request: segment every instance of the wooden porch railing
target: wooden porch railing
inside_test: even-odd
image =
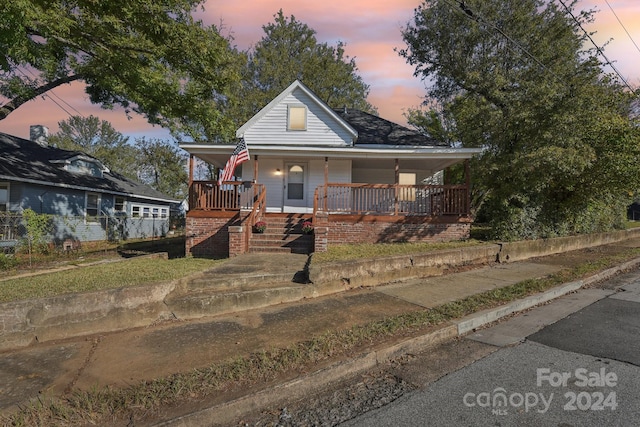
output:
[[[468,187],[464,185],[415,185],[353,184],[329,184],[325,186],[321,186],[316,189],[314,201],[314,215],[319,211],[335,214],[372,215],[427,215],[431,216],[448,215],[466,216],[470,214],[468,194]]]
[[[232,181],[224,182],[222,186],[218,186],[217,181],[193,181],[189,190],[189,210],[196,210],[238,211],[241,209],[252,209],[258,189],[256,186],[262,187],[260,192],[264,192],[264,186],[257,184]]]

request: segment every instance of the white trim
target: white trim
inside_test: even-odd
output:
[[[101,215],[102,201],[102,197],[101,193],[91,191],[87,191],[85,194],[84,218],[85,223],[90,224],[98,223],[97,218]],[[96,215],[88,215],[88,200],[90,195],[94,195],[97,197],[96,210]],[[95,220],[89,220],[89,218],[95,218]]]
[[[445,158],[456,159],[468,159],[484,151],[480,148],[460,148],[380,145],[364,147],[360,146],[350,147],[320,147],[298,146],[285,146],[251,145],[251,155],[270,157],[301,156],[306,158],[313,157],[336,157],[352,159],[381,158],[409,158],[414,159],[418,156],[422,156],[426,159],[441,159]],[[181,148],[194,155],[228,154],[228,146],[217,146],[209,144],[180,144]]]
[[[250,119],[236,131],[236,137],[240,138],[244,137],[245,132],[261,119],[273,108],[280,103],[290,94],[295,90],[299,89],[312,99],[317,105],[352,135],[354,141],[358,135],[356,130],[319,98],[307,87],[303,83],[298,80],[296,80]]]

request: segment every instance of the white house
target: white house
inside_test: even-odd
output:
[[[187,215],[187,252],[196,255],[233,255],[249,251],[267,250],[269,239],[283,250],[310,251],[326,250],[327,245],[338,242],[372,242],[418,240],[447,240],[467,237],[471,220],[469,216],[469,182],[459,185],[445,185],[436,179],[444,169],[470,158],[481,150],[441,146],[418,132],[364,112],[346,108],[332,109],[301,82],[295,81],[239,129],[236,136],[245,140],[251,158],[236,169],[237,182],[228,182],[220,188],[215,182],[194,181],[190,172],[190,209]],[[180,147],[202,160],[222,169],[235,147],[231,145],[184,143]],[[299,223],[304,221],[312,222],[315,230],[312,238],[301,237]],[[256,221],[267,221],[267,236],[258,236],[249,232]],[[294,246],[293,241],[305,239],[309,242]]]

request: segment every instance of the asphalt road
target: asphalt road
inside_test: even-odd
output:
[[[600,289],[582,290],[487,329],[476,332],[464,339],[482,348],[484,353],[476,361],[405,393],[390,403],[346,421],[345,426],[625,426],[640,425],[640,274],[634,272],[621,279],[602,284]],[[422,372],[431,369],[429,357],[422,362]],[[413,366],[412,371],[420,373],[420,367]],[[408,376],[405,380],[418,384]],[[624,282],[622,289],[614,288]]]

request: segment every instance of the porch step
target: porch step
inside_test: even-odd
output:
[[[264,233],[252,233],[249,244],[249,252],[254,253],[274,252],[308,254],[313,250],[314,239],[312,235],[305,235],[302,231],[302,224],[306,221],[311,221],[311,216],[307,214],[268,214],[262,219],[267,225]]]
[[[279,252],[302,253],[311,253],[314,241],[313,235],[309,235],[292,233],[279,233],[273,232],[269,233],[265,232],[264,234],[252,234],[250,241],[250,252]]]

